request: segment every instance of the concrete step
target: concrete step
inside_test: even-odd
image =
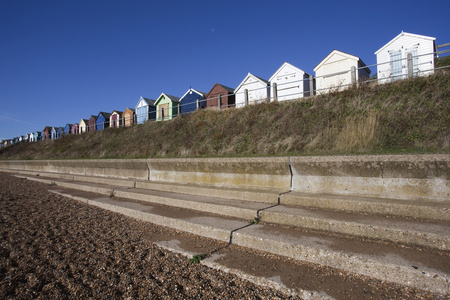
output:
[[[306,207],[351,212],[362,214],[372,214],[412,218],[436,221],[441,221],[450,222],[450,208],[448,204],[443,201],[418,199],[414,200],[410,199],[406,200],[345,195],[319,194],[255,189],[241,189],[222,187],[194,185],[195,184],[178,184],[138,180],[132,179],[119,179],[103,177],[84,176],[64,174],[27,172],[28,171],[15,171],[15,174],[19,172],[25,176],[29,175],[33,177],[37,174],[43,178],[51,178],[93,183],[97,183],[111,185],[117,187],[132,187],[162,191],[220,198],[276,204],[277,204],[280,197],[280,203],[287,206]]]
[[[57,180],[40,177],[34,179],[63,187],[70,188],[91,192],[100,193],[104,195],[135,200],[204,212],[212,213],[224,216],[239,218],[249,221],[256,221],[316,230],[361,238],[386,241],[406,245],[412,245],[424,248],[432,248],[446,251],[450,251],[450,223],[440,221],[428,221],[398,218],[376,215],[366,215],[336,211],[287,206],[283,205],[270,205],[263,203],[196,195],[137,188],[118,187],[110,185],[88,182],[77,182],[70,180]]]
[[[178,184],[148,181],[138,181],[116,180],[102,177],[90,178],[80,176],[73,179],[80,181],[93,182],[111,184],[118,186],[133,186],[137,188],[187,194],[205,196],[211,196],[216,198],[220,198],[276,204],[280,201],[280,203],[288,206],[321,208],[329,210],[343,211],[366,214],[371,214],[421,219],[428,220],[450,222],[450,208],[448,204],[442,201],[418,199],[412,200],[380,198],[346,195],[316,194],[310,194],[297,192],[283,191],[276,191],[257,189],[240,189],[224,187],[203,186],[192,184]]]
[[[283,205],[279,205],[266,210],[260,211],[260,220],[268,223],[279,224],[304,228],[368,239],[387,241],[399,244],[450,251],[450,224],[446,222],[433,222],[376,215],[366,215],[319,209],[292,207]]]
[[[22,174],[24,178],[28,176],[49,179],[60,180],[62,179],[70,181],[84,182],[104,184],[120,187],[131,187],[186,194],[206,196],[212,196],[218,198],[234,199],[238,200],[259,202],[266,203],[272,203],[274,204],[278,202],[278,195],[287,191],[274,191],[270,189],[249,189],[200,185],[192,184],[176,184],[172,183],[133,179],[126,179],[90,176],[67,174],[60,173],[40,172],[8,170],[3,170],[7,172],[9,171],[16,174]]]
[[[421,199],[414,200],[412,199],[405,200],[401,199],[395,199],[368,197],[348,195],[312,194],[296,192],[292,192],[281,195],[280,200],[281,204],[292,206],[297,206],[333,210],[366,214],[372,214],[413,218],[418,219],[441,221],[450,222],[450,209],[449,204],[443,201],[431,200],[429,201]]]
[[[254,219],[257,215],[258,210],[268,207],[266,203],[249,202],[238,200],[203,196],[177,193],[137,188],[118,187],[111,185],[88,182],[80,182],[62,179],[59,180],[42,177],[26,177],[29,179],[62,187],[101,194],[110,197],[117,197],[135,200],[162,205],[212,213],[232,217],[244,219],[249,221]]]
[[[270,190],[258,189],[242,189],[226,187],[206,186],[191,184],[178,184],[162,182],[135,180],[115,179],[99,177],[74,176],[75,181],[95,183],[106,184],[125,187],[134,187],[140,189],[145,189],[175,193],[179,193],[202,196],[218,198],[233,199],[245,201],[249,201],[263,203],[272,203],[274,204],[278,202],[278,196],[280,192]]]
[[[159,205],[147,202],[133,201],[129,199],[106,197],[100,194],[55,186],[49,188],[54,192],[96,206],[156,224],[214,239],[253,249],[287,257],[303,262],[311,263],[334,268],[353,275],[360,275],[434,292],[445,295],[449,294],[450,286],[449,281],[450,261],[447,253],[441,251],[429,250],[425,251],[409,247],[396,247],[392,244],[353,239],[290,227],[266,224],[251,224],[246,220],[175,207]]]

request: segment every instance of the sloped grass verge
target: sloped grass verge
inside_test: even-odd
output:
[[[449,153],[450,145],[449,129],[450,125],[449,101],[450,97],[450,73],[439,72],[439,74],[381,85],[371,86],[365,84],[343,91],[290,101],[252,105],[239,109],[207,109],[181,116],[169,121],[148,123],[130,128],[109,128],[101,132],[95,132],[74,136],[66,136],[59,140],[33,143],[23,143],[0,150],[0,159],[66,159],[89,158],[139,158],[164,157],[256,156],[307,155],[363,154],[384,153]]]

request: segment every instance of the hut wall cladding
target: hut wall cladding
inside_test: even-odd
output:
[[[204,97],[193,91],[189,91],[184,97],[180,99],[181,103],[181,105],[180,109],[182,114],[196,111],[197,107],[197,100],[199,100],[200,101],[199,106],[199,108],[204,108],[206,105],[206,101],[202,101],[202,100],[206,99]]]
[[[133,125],[134,123],[134,113],[131,109],[127,108],[122,115],[122,116],[124,120],[124,125],[127,127],[129,127]]]
[[[88,131],[88,126],[89,120],[85,119],[81,119],[78,127],[78,130],[80,134],[85,133]]]
[[[96,116],[91,116],[91,117],[88,122],[88,131],[96,131]]]
[[[225,107],[230,106],[235,104],[235,96],[233,95],[228,95],[231,93],[228,91],[223,87],[219,84],[216,84],[207,95],[207,107],[218,107],[218,99],[219,95],[223,95],[221,97],[221,107]]]
[[[115,128],[119,127],[120,124],[119,124],[117,120],[118,120],[118,115],[117,113],[113,113],[110,118],[110,127]]]
[[[157,109],[153,102],[152,105],[151,103],[148,107],[149,120],[156,120],[156,113],[157,115],[156,111]]]
[[[76,123],[72,125],[71,128],[71,134],[78,134],[78,129],[79,131],[78,127],[79,129],[78,123],[77,125]]]
[[[96,126],[98,131],[100,131],[108,127],[109,127],[109,123],[110,115],[109,113],[99,113],[98,117],[97,115]]]
[[[177,102],[172,101],[172,99],[164,94],[162,94],[158,99],[156,103],[155,103],[157,107],[157,120],[169,120],[173,118],[174,116],[178,115],[178,107],[179,103]]]
[[[43,139],[49,139],[50,137],[51,129],[48,127],[47,126],[44,130],[43,135]]]

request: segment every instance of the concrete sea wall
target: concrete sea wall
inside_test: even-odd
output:
[[[266,189],[282,192],[292,190],[296,192],[348,195],[360,195],[387,198],[410,199],[416,198],[446,201],[450,200],[450,155],[443,154],[437,155],[380,155],[301,157],[211,158],[142,159],[110,159],[72,160],[0,160],[0,170],[16,171],[36,174],[43,173],[58,176],[91,176],[145,180],[173,183],[209,185],[233,188]]]

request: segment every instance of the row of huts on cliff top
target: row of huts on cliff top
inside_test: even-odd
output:
[[[169,120],[178,115],[190,113],[199,109],[214,107],[221,109],[231,107],[237,108],[262,101],[282,101],[301,98],[344,88],[370,77],[371,71],[359,57],[333,49],[314,69],[315,77],[287,62],[283,63],[267,81],[249,72],[235,89],[217,83],[206,93],[190,87],[182,97],[178,97],[164,93],[155,99],[140,97],[135,107],[126,109],[122,111],[116,110],[112,112],[101,112],[86,119],[81,119],[79,123],[67,124],[63,127],[45,127],[42,132],[37,131],[20,138],[29,141],[37,141],[43,139],[56,139],[68,134],[79,134],[91,131],[100,131],[107,127],[119,127],[145,123],[152,120],[156,121]],[[377,70],[376,77],[379,83],[387,82],[408,77],[412,67],[414,76],[428,75],[434,71],[434,60],[436,56],[435,38],[426,36],[402,32],[376,52],[377,60]],[[408,56],[412,61],[407,63]]]

